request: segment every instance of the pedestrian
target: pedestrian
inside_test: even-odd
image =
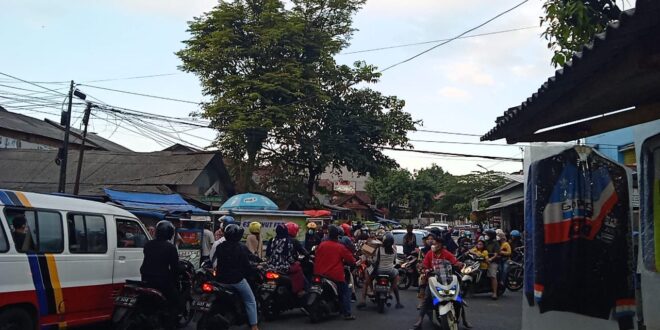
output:
[[[508,273],[509,263],[508,263],[512,254],[512,250],[510,244],[509,244],[505,233],[500,228],[496,233],[498,242],[500,243],[499,263],[500,273],[499,282],[501,286],[505,281]]]
[[[498,299],[498,280],[497,276],[499,265],[499,261],[500,245],[497,240],[497,236],[495,231],[491,229],[485,231],[486,249],[490,255],[488,260],[489,264],[487,275],[491,282],[492,296],[490,297],[494,300]]]
[[[263,259],[263,241],[260,236],[261,228],[261,224],[258,222],[251,222],[248,227],[249,233],[246,239],[246,245],[249,251],[260,259]]]
[[[413,229],[412,225],[408,224],[406,228],[406,234],[404,235],[402,244],[403,250],[404,255],[407,256],[413,253],[418,246],[417,247],[416,237],[414,233],[413,234]]]
[[[206,262],[204,261],[210,260],[210,252],[213,245],[215,241],[213,232],[210,230],[212,223],[204,223],[204,226],[201,244],[202,246],[202,251],[201,262]]]

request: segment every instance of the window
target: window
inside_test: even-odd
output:
[[[7,237],[6,237],[4,228],[2,224],[2,222],[0,222],[0,253],[6,252],[9,250],[9,246]]]
[[[69,250],[73,253],[103,253],[107,252],[107,236],[104,216],[95,215],[69,214],[67,218],[69,237]]]
[[[122,248],[143,248],[148,240],[146,234],[138,222],[133,220],[125,220],[117,220],[117,247]]]
[[[30,210],[6,208],[4,213],[11,225],[13,238],[16,245],[16,250],[20,252],[53,253],[61,253],[63,250],[63,227],[61,215],[57,212],[52,211]]]
[[[643,143],[641,151],[641,174],[639,178],[640,184],[641,220],[641,224],[640,228],[642,257],[643,263],[648,270],[660,273],[660,229],[660,192],[660,135],[656,135]]]

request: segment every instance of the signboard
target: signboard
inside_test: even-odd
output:
[[[200,199],[201,202],[208,203],[221,203],[223,200],[224,199],[220,196],[202,196]]]
[[[343,193],[341,194],[351,195],[355,194],[356,190],[356,183],[352,181],[337,181],[333,183],[333,190],[336,192]]]
[[[182,242],[179,244],[178,248],[179,258],[191,262],[198,269],[201,265],[201,245],[203,235],[203,231],[199,229],[190,229],[178,228],[177,232],[181,238]]]

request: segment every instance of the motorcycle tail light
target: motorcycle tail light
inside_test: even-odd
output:
[[[321,277],[319,276],[315,276],[313,279],[313,283],[320,284],[321,282]]]
[[[207,282],[203,283],[201,288],[203,293],[209,293],[213,292],[214,287],[213,286],[211,283]]]
[[[281,276],[277,273],[273,272],[267,272],[266,274],[266,278],[270,280],[278,279]]]
[[[389,281],[386,279],[380,279],[378,284],[381,285],[387,285]]]

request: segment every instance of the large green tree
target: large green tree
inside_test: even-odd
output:
[[[408,146],[407,131],[415,128],[411,115],[403,111],[404,102],[392,96],[387,96],[368,88],[368,84],[376,83],[380,75],[375,67],[359,61],[352,66],[338,65],[333,57],[347,47],[353,33],[352,18],[366,0],[293,0],[286,8],[283,0],[236,0],[232,2],[223,1],[210,12],[190,22],[189,31],[193,37],[185,41],[186,47],[176,54],[183,60],[182,70],[197,74],[202,82],[203,91],[212,100],[204,106],[201,115],[210,119],[218,132],[217,146],[237,163],[243,163],[244,189],[249,190],[253,171],[259,166],[285,170],[278,173],[288,173],[297,183],[301,175],[305,176],[307,194],[310,198],[318,176],[329,167],[338,168],[344,166],[358,173],[376,172],[394,166],[395,162],[382,153],[382,146]]]
[[[581,51],[583,46],[593,39],[594,35],[603,31],[609,23],[618,18],[621,12],[616,4],[616,0],[545,0],[543,7],[545,14],[541,19],[541,25],[546,27],[542,35],[548,42],[548,48],[555,52],[551,61],[554,66],[562,66],[569,61],[574,53]]]

